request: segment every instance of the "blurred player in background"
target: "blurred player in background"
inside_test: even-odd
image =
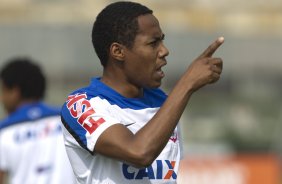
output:
[[[1,101],[8,116],[0,122],[0,184],[4,184],[4,179],[9,181],[12,184],[71,184],[75,183],[75,178],[65,151],[60,123],[59,109],[54,107],[49,106],[42,102],[45,93],[46,81],[41,69],[32,60],[25,58],[15,58],[8,61],[0,72]]]
[[[163,42],[165,36],[161,29],[158,21],[150,9],[140,4],[132,2],[117,2],[109,5],[98,14],[92,30],[92,43],[103,67],[103,73],[101,77],[93,78],[89,86],[77,90],[70,94],[62,109],[62,115],[63,129],[67,151],[78,182],[82,184],[92,184],[107,183],[112,184],[151,183],[176,183],[179,164],[181,157],[181,145],[178,122],[192,94],[200,88],[208,84],[216,82],[220,77],[222,69],[222,60],[218,58],[213,58],[212,55],[223,42],[223,37],[219,38],[206,49],[190,66],[177,83],[168,96],[159,88],[164,75],[162,68],[167,64],[166,57],[169,53]]]

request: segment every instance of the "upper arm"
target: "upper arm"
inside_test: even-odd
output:
[[[116,155],[115,152],[121,153],[119,152],[125,152],[124,149],[125,148],[129,146],[128,143],[129,142],[128,140],[134,137],[133,133],[128,130],[124,125],[118,124],[110,127],[101,134],[96,143],[95,147],[93,151],[107,156],[114,157],[119,157],[119,154]]]
[[[112,114],[103,100],[98,97],[91,98],[89,101],[86,94],[71,95],[62,109],[62,121],[65,127],[72,136],[80,145],[82,147],[93,154],[94,152],[138,166],[142,166],[151,162],[146,160],[149,157],[144,157],[147,149],[143,149],[145,144],[142,143],[146,140],[141,139],[137,139],[135,135]],[[71,139],[68,136],[66,140]]]
[[[138,166],[142,167],[149,164],[145,154],[146,149],[142,147],[142,143],[139,141],[137,141],[135,135],[125,126],[121,124],[117,124],[110,127],[101,134],[96,143],[94,151],[103,155],[113,158]]]
[[[100,98],[88,100],[86,94],[77,94],[69,96],[68,101],[63,105],[61,117],[62,117],[62,122],[65,127],[75,140],[79,143],[81,147],[85,148],[88,151],[92,153],[98,138],[106,129],[115,124],[119,122],[113,118],[109,112],[107,112],[106,108],[103,104]],[[70,139],[68,136],[66,140]]]

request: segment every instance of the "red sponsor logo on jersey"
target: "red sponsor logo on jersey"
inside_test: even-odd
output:
[[[178,135],[177,131],[174,131],[170,138],[170,140],[174,142],[175,143],[178,139]]]
[[[67,104],[66,105],[69,110],[69,111],[72,116],[72,117],[76,118],[78,123],[87,131],[91,134],[103,123],[106,121],[102,118],[100,118],[96,120],[94,120],[92,116],[96,113],[94,109],[92,108],[90,103],[87,99],[87,95],[85,94],[77,94],[75,95],[70,95],[68,98]]]

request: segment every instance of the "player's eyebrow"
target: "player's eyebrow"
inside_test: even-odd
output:
[[[153,38],[156,40],[164,40],[165,38],[165,34],[160,35],[162,36],[157,36]]]
[[[165,34],[162,33],[159,37],[159,35],[152,36],[148,43],[148,44],[155,43],[162,41],[165,39]]]

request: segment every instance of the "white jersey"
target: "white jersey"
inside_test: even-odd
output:
[[[93,151],[97,140],[102,133],[109,127],[117,123],[125,125],[131,132],[135,133],[139,130],[153,117],[165,100],[167,96],[159,89],[144,89],[144,97],[140,98],[125,98],[112,89],[101,82],[99,78],[94,78],[89,86],[75,91],[68,98],[62,109],[62,118],[65,143],[68,155],[75,174],[77,178],[78,183],[83,184],[98,184],[102,183],[113,184],[135,184],[140,183],[144,184],[157,183],[176,183],[179,164],[181,156],[179,134],[179,130],[177,127],[164,149],[152,164],[146,168],[137,168],[117,160],[104,156]]]
[[[11,184],[75,184],[75,178],[66,153],[62,134],[60,117],[58,109],[52,108],[42,103],[35,103],[22,106],[0,123],[0,170],[8,172],[9,176],[9,180]]]

